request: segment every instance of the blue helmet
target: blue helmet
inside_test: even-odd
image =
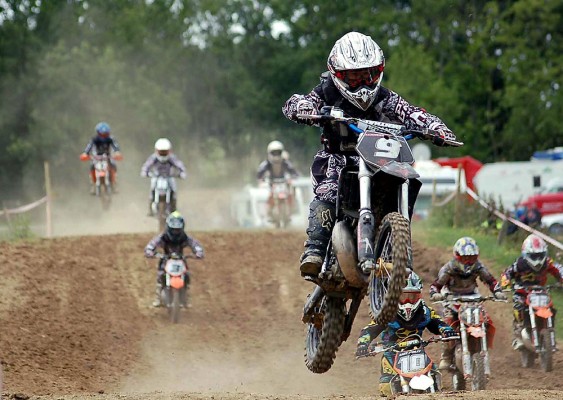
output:
[[[109,124],[105,122],[100,122],[96,125],[95,129],[98,135],[102,137],[109,137],[111,129],[110,128]]]

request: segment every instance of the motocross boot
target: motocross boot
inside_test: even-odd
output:
[[[161,307],[162,305],[161,295],[162,285],[159,283],[157,283],[155,289],[155,297],[153,303],[152,301],[152,306],[156,308]]]
[[[147,216],[149,217],[153,217],[154,215],[153,208],[152,206],[153,202],[152,197],[149,201],[148,206],[149,204]]]
[[[524,344],[521,337],[523,327],[523,323],[515,320],[513,323],[513,337],[512,346],[514,350],[518,350],[524,346]]]
[[[441,345],[442,347],[440,361],[438,368],[440,370],[448,370],[453,363],[453,356],[454,348],[448,343],[442,343]]]
[[[313,200],[310,205],[310,211],[308,219],[309,224],[307,230],[308,238],[305,242],[305,249],[300,260],[300,270],[302,276],[317,276],[320,272],[335,221],[336,212],[334,204],[324,202],[317,200]]]

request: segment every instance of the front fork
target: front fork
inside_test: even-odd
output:
[[[374,239],[375,239],[375,223],[371,205],[371,195],[372,191],[371,182],[371,178],[373,174],[368,168],[364,160],[360,157],[359,164],[359,171],[358,175],[359,183],[360,203],[359,218],[357,230],[357,238],[358,258],[360,266],[364,273],[368,273],[374,268],[375,264]],[[401,214],[409,221],[408,202],[409,185],[408,180],[402,184],[400,189],[398,207]]]

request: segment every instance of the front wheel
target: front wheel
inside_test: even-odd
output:
[[[540,355],[539,359],[541,368],[544,372],[549,372],[553,370],[552,364],[552,360],[553,352],[550,332],[546,329],[540,330],[540,340],[541,348]]]
[[[332,365],[338,349],[341,343],[344,329],[346,312],[345,300],[341,298],[325,297],[321,301],[311,320],[307,325],[307,329],[305,347],[305,362],[308,369],[315,373],[323,373],[328,371]]]
[[[485,368],[484,357],[479,353],[473,353],[471,360],[472,365],[473,375],[471,383],[471,391],[483,390],[487,389],[486,388],[487,380],[485,373]]]
[[[409,264],[409,255],[411,254],[410,227],[409,221],[399,213],[394,212],[385,216],[381,223],[375,243],[376,267],[372,270],[369,280],[368,294],[370,309],[370,315],[377,324],[387,324],[395,318],[397,311],[399,298],[405,285],[405,281]]]
[[[158,201],[160,202],[157,205],[157,215],[159,226],[159,232],[163,232],[166,226],[167,210],[167,206],[166,202],[162,201]]]
[[[465,390],[466,386],[466,383],[462,372],[456,370],[453,374],[452,377],[452,390],[455,391],[461,391]]]
[[[169,294],[171,296],[169,305],[168,306],[168,311],[171,323],[178,323],[180,314],[180,290],[171,288]]]

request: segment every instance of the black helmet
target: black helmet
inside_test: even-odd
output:
[[[166,229],[165,233],[170,240],[175,241],[179,240],[184,232],[185,221],[182,215],[177,211],[175,211],[168,215],[166,222]]]

